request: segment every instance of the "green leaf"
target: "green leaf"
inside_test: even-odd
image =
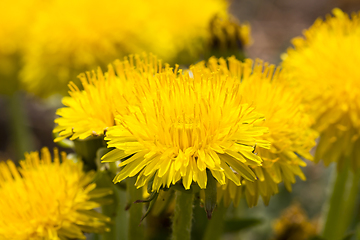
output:
[[[150,201],[148,208],[145,213],[142,217],[140,221],[140,223],[144,220],[153,208],[155,203],[157,199],[159,194],[157,193],[154,194],[154,195],[149,198],[152,199],[148,201]],[[141,203],[138,201],[134,202],[137,203]]]

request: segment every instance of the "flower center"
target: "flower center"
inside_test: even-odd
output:
[[[200,123],[199,119],[197,119],[191,116],[187,117],[183,116],[185,117],[179,118],[177,119],[172,126],[170,131],[171,133],[173,145],[184,151],[188,148],[191,147],[196,147],[199,145],[200,135]]]

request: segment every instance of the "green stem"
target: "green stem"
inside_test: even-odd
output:
[[[97,170],[96,158],[97,158],[101,159],[102,155],[106,153],[107,149],[103,150],[106,152],[100,152],[101,156],[97,156],[97,152],[102,148],[106,148],[106,144],[104,140],[103,141],[103,136],[98,136],[100,137],[91,137],[84,140],[77,140],[73,141],[75,149],[75,152],[80,156],[84,163],[84,170],[86,171],[93,170]]]
[[[11,127],[11,133],[12,143],[15,150],[16,159],[19,160],[24,158],[24,153],[30,151],[34,151],[35,147],[32,140],[32,134],[29,127],[28,118],[24,107],[24,103],[22,100],[22,95],[18,92],[16,92],[9,97],[9,101],[8,108],[9,116]]]
[[[193,211],[193,206],[194,194],[190,191],[188,192],[176,191],[175,204],[175,209],[172,227],[173,232],[172,233],[172,240],[190,240],[191,238],[192,215]]]
[[[344,164],[341,170],[334,169],[334,175],[336,175],[336,179],[333,183],[333,187],[330,200],[328,204],[327,212],[325,214],[326,217],[325,222],[323,229],[323,237],[328,240],[337,240],[343,238],[354,216],[354,211],[356,206],[356,202],[358,194],[360,177],[360,171],[354,172],[350,171],[349,164]]]
[[[144,223],[140,223],[140,221],[144,213],[143,211],[144,207],[144,205],[140,203],[136,204],[133,204],[136,200],[140,200],[143,199],[143,193],[142,189],[138,189],[135,187],[136,177],[131,177],[133,178],[127,178],[126,181],[126,188],[128,204],[131,204],[131,206],[128,211],[128,240],[140,240],[144,239]]]
[[[110,240],[127,239],[127,218],[125,210],[126,203],[125,198],[126,200],[126,195],[125,191],[122,191],[112,183],[112,179],[111,178],[106,171],[101,172],[97,172],[98,176],[96,183],[98,187],[104,187],[111,188],[114,193],[112,196],[112,204],[104,205],[102,207],[102,213],[107,216],[111,218],[110,231],[102,234],[99,239],[104,240]]]
[[[215,209],[211,219],[208,222],[205,233],[203,239],[206,240],[217,240],[221,239],[224,227],[224,218],[226,213],[227,207],[226,209],[224,205],[221,201],[221,203],[217,205],[216,209]]]
[[[350,186],[346,187],[349,189],[346,200],[343,205],[344,208],[343,211],[344,220],[340,225],[341,228],[340,231],[346,233],[346,231],[352,222],[351,220],[353,220],[356,212],[356,208],[358,207],[357,203],[360,184],[360,170],[355,171],[357,172],[352,172],[350,171],[349,175],[348,186],[350,183]]]

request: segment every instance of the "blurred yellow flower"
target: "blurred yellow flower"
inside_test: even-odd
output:
[[[92,209],[100,207],[98,200],[107,195],[111,194],[111,190],[107,189],[95,189],[96,185],[92,182],[94,178],[94,172],[83,173],[82,168],[82,163],[76,163],[66,158],[65,153],[61,153],[61,161],[56,148],[54,151],[54,162],[52,162],[50,153],[47,148],[43,148],[40,158],[38,152],[33,152],[25,155],[25,160],[20,162],[21,167],[17,169],[12,161],[0,162],[0,239],[15,239],[19,240],[26,239],[85,239],[83,232],[101,232],[107,230],[106,224],[110,219]]]
[[[47,96],[55,92],[65,93],[68,80],[73,80],[78,73],[99,66],[104,67],[108,63],[119,57],[132,53],[153,52],[166,61],[170,61],[174,59],[179,51],[192,48],[194,41],[202,41],[206,36],[207,28],[211,18],[216,14],[226,12],[227,4],[226,0],[202,0],[192,1],[188,0],[164,1],[157,0],[153,1],[138,0],[134,1],[123,1],[105,0],[100,2],[95,0],[64,1],[53,0],[47,10],[39,13],[37,20],[31,28],[31,33],[26,45],[26,51],[24,57],[24,65],[21,75],[24,84],[30,92],[43,96]]]
[[[305,177],[300,168],[307,165],[301,158],[312,160],[312,157],[309,152],[315,145],[315,140],[318,136],[316,132],[311,129],[312,122],[309,116],[305,112],[302,105],[300,95],[295,93],[283,83],[282,77],[278,68],[273,65],[265,64],[260,60],[253,61],[249,58],[243,63],[231,56],[227,61],[221,59],[211,58],[207,65],[211,71],[218,69],[225,74],[230,76],[241,82],[240,91],[243,101],[252,105],[259,113],[263,114],[266,120],[258,123],[258,126],[266,127],[270,130],[265,134],[258,137],[271,143],[270,149],[257,148],[253,151],[263,160],[262,166],[251,166],[259,180],[253,182],[240,178],[244,184],[240,188],[236,188],[229,183],[227,185],[221,186],[222,190],[230,191],[230,194],[223,193],[224,196],[232,196],[224,200],[229,204],[229,199],[239,199],[239,193],[236,191],[244,192],[249,206],[256,206],[260,194],[267,205],[271,197],[278,192],[278,183],[283,182],[288,190],[291,191],[291,184],[295,183],[296,175],[305,181]],[[219,192],[221,198],[221,189]]]
[[[282,239],[293,240],[299,240],[310,239],[315,236],[317,232],[316,229],[316,224],[312,223],[308,218],[304,211],[298,203],[295,203],[290,206],[284,210],[280,217],[274,222],[273,227],[275,235],[274,240]]]
[[[283,68],[295,90],[303,93],[303,97],[309,111],[316,121],[314,128],[321,133],[315,156],[315,161],[323,160],[326,166],[333,162],[338,162],[338,167],[342,166],[347,158],[351,158],[352,169],[358,169],[360,165],[360,141],[359,137],[360,125],[360,69],[358,65],[360,58],[359,50],[357,46],[360,41],[360,13],[353,13],[350,17],[339,9],[333,9],[333,16],[328,15],[325,21],[318,19],[309,29],[304,32],[304,36],[293,39],[294,48],[289,48],[287,52],[283,57]]]
[[[0,3],[0,94],[12,94],[14,91],[19,89],[18,72],[21,66],[20,61],[20,57],[24,49],[24,39],[28,39],[29,27],[28,27],[35,19],[36,14],[44,6],[39,4],[40,0],[2,0]]]
[[[195,66],[185,73],[179,70],[167,67],[157,74],[148,74],[138,79],[133,93],[138,99],[138,105],[128,107],[128,113],[119,112],[115,119],[120,125],[109,128],[104,139],[108,141],[108,147],[116,148],[103,157],[103,162],[113,162],[131,156],[118,166],[124,167],[115,178],[114,183],[119,182],[128,177],[137,176],[136,186],[140,188],[152,180],[152,191],[158,191],[162,187],[169,187],[181,180],[185,189],[189,189],[192,183],[197,183],[203,190],[207,185],[207,169],[211,172],[213,177],[221,184],[225,184],[226,179],[232,181],[237,185],[242,185],[238,176],[253,182],[257,177],[249,166],[257,166],[261,165],[262,160],[252,152],[255,145],[259,148],[269,148],[269,143],[259,137],[267,131],[266,127],[259,126],[263,119],[262,115],[255,112],[253,107],[243,101],[238,79],[233,79],[219,72],[208,72]]]

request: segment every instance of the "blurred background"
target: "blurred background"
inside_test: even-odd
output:
[[[229,12],[242,22],[249,22],[251,29],[252,45],[244,49],[246,58],[259,58],[274,64],[280,64],[280,55],[290,47],[292,38],[302,35],[302,31],[310,26],[319,17],[325,17],[335,6],[348,13],[360,10],[360,0],[304,0],[300,1],[294,0],[232,0],[229,6]],[[273,197],[266,208],[261,202],[257,207],[248,210],[244,201],[238,210],[243,217],[257,217],[264,220],[261,224],[247,231],[240,232],[241,239],[275,239],[272,229],[275,219],[279,217],[283,210],[296,202],[300,204],[315,226],[322,223],[317,221],[323,206],[327,191],[327,187],[333,166],[325,169],[321,164],[317,165],[308,162],[308,166],[304,171],[308,181],[302,182],[299,178],[293,188],[293,193],[288,193],[281,185],[281,193]],[[59,102],[60,96],[51,97],[44,100],[30,94],[21,93],[20,98],[24,105],[25,114],[28,118],[27,123],[33,150],[39,150],[42,146],[54,147],[52,131],[54,126],[55,110],[62,105]],[[9,116],[12,107],[8,104],[6,96],[0,95],[0,160],[13,159],[19,158],[14,147],[11,143],[12,121]],[[229,235],[227,239],[237,239],[238,235]],[[181,18],[178,27],[181,27]]]
[[[247,56],[251,58],[260,58],[266,61],[276,64],[280,63],[280,54],[291,46],[290,42],[292,38],[302,35],[303,30],[311,26],[318,17],[324,18],[333,8],[337,7],[348,13],[355,11],[359,11],[360,7],[360,0],[304,0],[300,1],[292,0],[236,0],[231,2],[229,11],[242,21],[246,21],[250,22],[252,30],[252,36],[254,40],[253,45],[246,49]]]

